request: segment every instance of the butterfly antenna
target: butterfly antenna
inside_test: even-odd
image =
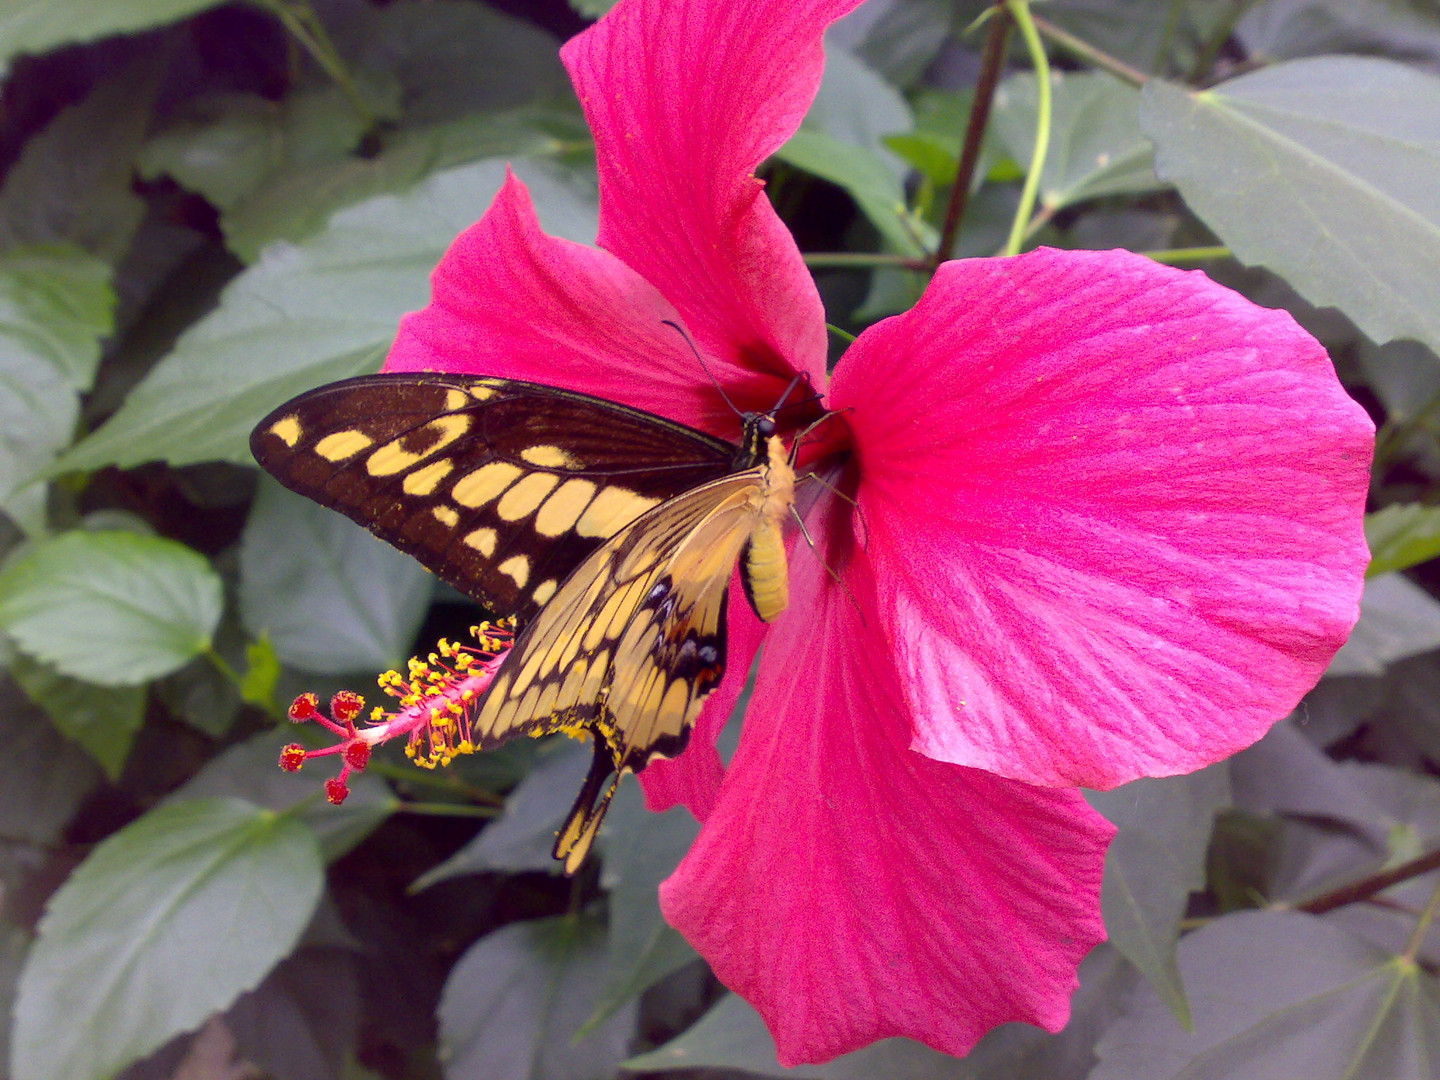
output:
[[[860,616],[862,625],[866,625],[864,612],[850,588],[838,572],[820,555],[812,537],[808,531],[803,519],[792,504],[790,511],[798,526],[802,536],[833,580],[840,586]],[[813,474],[807,474],[818,480]]]
[[[691,350],[700,365],[724,402],[735,414],[743,419],[745,414],[739,410],[724,390],[721,384],[711,370],[686,330],[673,320],[664,319],[660,321],[675,330],[684,340]]]

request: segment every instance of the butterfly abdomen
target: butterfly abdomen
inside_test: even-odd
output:
[[[784,539],[784,524],[793,507],[795,478],[793,469],[779,439],[771,438],[768,449],[768,461],[762,472],[762,481],[753,497],[757,519],[740,555],[741,579],[752,608],[763,621],[772,622],[788,607],[788,562]]]

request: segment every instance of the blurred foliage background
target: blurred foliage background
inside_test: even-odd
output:
[[[655,892],[697,831],[687,813],[645,814],[635,783],[622,789],[592,864],[572,882],[555,875],[548,848],[587,763],[582,747],[525,741],[432,775],[380,754],[340,809],[323,803],[318,774],[277,771],[284,704],[299,690],[370,689],[375,674],[476,619],[467,601],[350,523],[261,479],[245,448],[251,425],[298,391],[380,366],[400,315],[426,303],[429,272],[455,234],[480,216],[512,162],[553,234],[594,242],[594,150],[556,49],[609,6],[604,0],[103,0],[0,0],[0,734],[0,1074],[16,1080],[606,1078],[621,1072],[693,1076],[782,1075],[762,1024],[661,920]],[[1286,307],[1328,347],[1348,387],[1381,424],[1369,529],[1375,556],[1360,627],[1301,710],[1255,749],[1194,776],[1133,784],[1094,800],[1119,826],[1103,898],[1111,941],[1089,957],[1067,1031],[1001,1028],[962,1062],[895,1039],[795,1076],[959,1080],[1206,1077],[1431,1078],[1440,1059],[1440,939],[1431,928],[1440,860],[1440,418],[1440,5],[1430,0],[1056,0],[1035,6],[1053,66],[1054,131],[1026,244],[1135,250],[1205,271],[1264,305]],[[961,0],[871,0],[829,35],[826,83],[803,129],[763,168],[770,197],[808,255],[832,322],[852,332],[915,301],[941,237],[979,64],[983,4]],[[1037,80],[1013,42],[955,253],[994,255],[1009,230],[1035,140]]]

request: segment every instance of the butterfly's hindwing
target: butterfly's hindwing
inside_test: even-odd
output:
[[[572,392],[511,380],[424,373],[362,377],[324,386],[281,407],[258,425],[250,443],[257,461],[289,488],[346,514],[496,612],[530,619],[554,594],[575,566],[625,524],[674,495],[726,475],[735,452],[733,445],[647,413]]]

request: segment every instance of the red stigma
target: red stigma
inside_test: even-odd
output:
[[[340,723],[349,724],[359,715],[365,704],[365,699],[360,695],[350,690],[341,690],[334,695],[331,701],[331,714],[334,720]]]
[[[287,772],[298,772],[306,759],[307,753],[306,748],[296,742],[287,745],[282,749],[279,761],[280,768]]]
[[[356,771],[363,771],[369,761],[371,749],[367,743],[357,741],[346,746],[342,753],[343,758],[348,766]]]
[[[317,695],[312,692],[305,692],[295,698],[288,711],[288,715],[291,720],[297,723],[315,719],[319,716],[318,699]]]
[[[324,788],[327,800],[334,805],[340,805],[345,801],[349,794],[348,786],[344,779],[336,777],[325,781]]]

